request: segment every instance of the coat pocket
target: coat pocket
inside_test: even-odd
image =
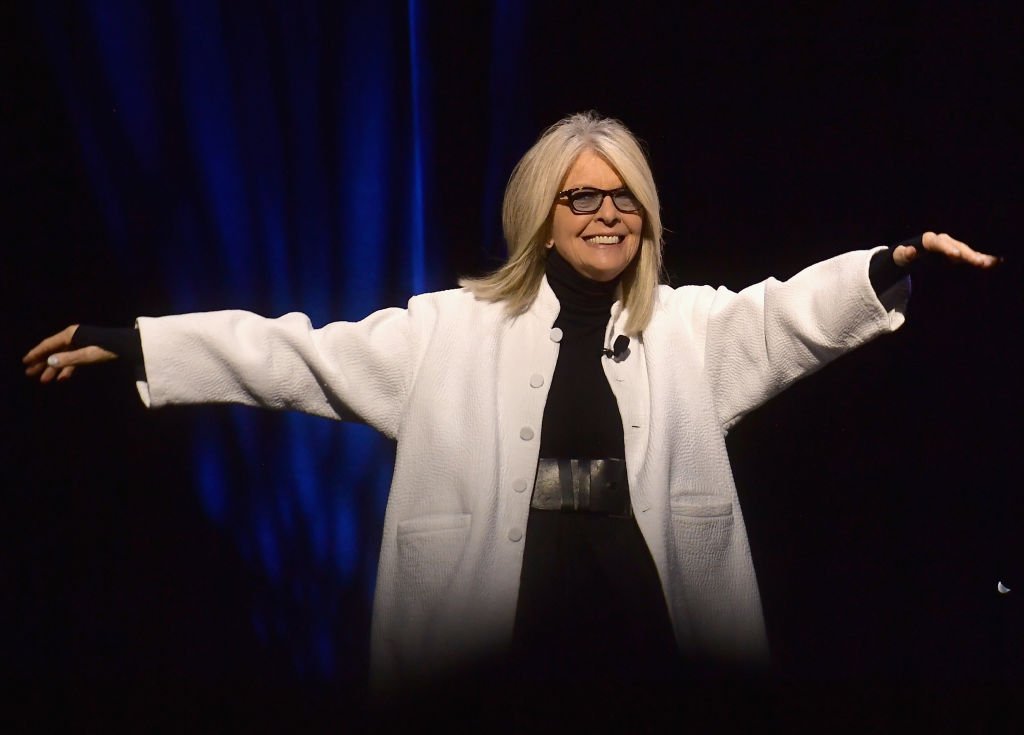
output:
[[[400,544],[403,537],[409,536],[414,534],[442,532],[464,529],[469,529],[471,514],[444,514],[420,517],[399,522],[397,526],[397,534]]]
[[[759,595],[742,519],[742,510],[735,498],[706,492],[702,494],[681,494],[670,498],[671,553],[668,597],[671,601],[678,640],[683,650],[697,658],[729,664],[756,665],[766,662],[767,645]]]
[[[421,517],[400,522],[397,527],[398,590],[400,594],[397,612],[404,650],[413,655],[423,652],[430,631],[437,623],[438,612],[443,604],[465,549],[471,523],[471,514],[448,514]]]
[[[732,503],[717,496],[688,496],[685,498],[673,499],[670,504],[670,510],[673,517],[692,518],[720,518],[731,517],[733,512]]]
[[[677,570],[671,592],[674,609],[683,612],[682,644],[693,654],[715,656],[728,650],[739,626],[737,605],[748,597],[736,588],[735,539],[735,522],[732,503],[720,496],[687,496],[670,502],[672,539]]]
[[[682,560],[687,573],[695,575],[697,584],[703,584],[720,572],[728,554],[733,528],[733,505],[719,496],[688,496],[684,498],[674,499],[670,502],[671,522],[677,557]]]

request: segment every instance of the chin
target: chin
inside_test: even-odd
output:
[[[622,271],[590,270],[585,275],[592,280],[603,282],[611,281],[612,280],[619,276]]]
[[[584,266],[586,270],[585,275],[593,280],[605,282],[615,279],[625,271],[629,264],[627,263],[617,263],[613,265],[606,263],[595,264],[587,262]]]

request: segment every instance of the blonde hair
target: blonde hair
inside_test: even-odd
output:
[[[495,271],[482,277],[461,279],[459,283],[478,298],[493,302],[505,302],[509,315],[523,314],[536,298],[545,269],[546,245],[550,237],[553,207],[558,191],[570,168],[584,150],[591,150],[606,160],[618,174],[643,207],[643,220],[639,252],[622,276],[623,301],[629,312],[625,332],[635,336],[645,328],[653,314],[656,288],[662,276],[662,229],[658,196],[650,167],[641,145],[629,130],[618,120],[603,117],[592,111],[572,115],[559,121],[545,131],[514,168],[505,191],[502,212],[503,229],[509,255],[505,263]]]

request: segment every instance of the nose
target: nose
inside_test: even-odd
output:
[[[614,203],[610,194],[605,194],[602,200],[601,205],[596,214],[597,219],[602,222],[608,224],[618,222],[619,218],[619,212]]]

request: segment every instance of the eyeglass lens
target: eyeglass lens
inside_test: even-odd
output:
[[[599,210],[606,195],[611,195],[614,206],[622,213],[633,213],[639,211],[639,203],[631,192],[625,189],[621,189],[610,192],[587,188],[575,191],[568,195],[570,206],[573,211],[580,214],[590,214]]]

